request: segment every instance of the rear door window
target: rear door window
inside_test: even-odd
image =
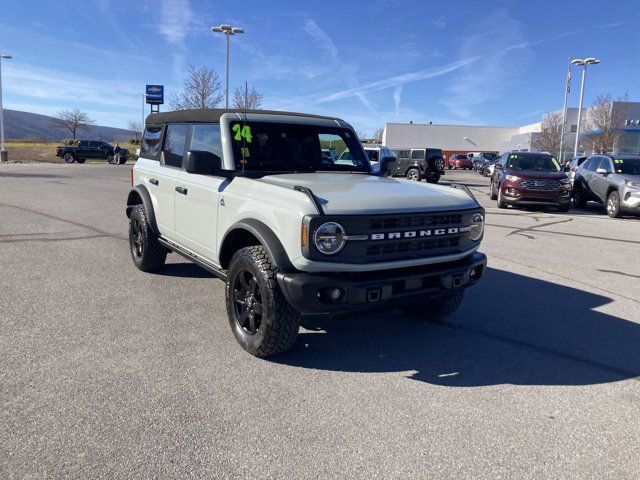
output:
[[[163,152],[164,154],[164,164],[171,167],[182,168],[183,160],[187,137],[188,125],[184,124],[168,124],[164,140]]]
[[[602,168],[609,172],[613,172],[613,167],[610,161],[607,157],[600,157],[600,161],[597,168]]]
[[[426,150],[422,149],[411,150],[411,159],[414,160],[424,160],[425,158],[425,151]]]
[[[367,155],[369,160],[373,162],[378,162],[379,160],[379,152],[376,150],[366,150]]]
[[[590,157],[586,162],[584,166],[584,169],[591,171],[595,171],[596,167],[596,166],[599,162],[599,157],[595,156],[594,157]]]

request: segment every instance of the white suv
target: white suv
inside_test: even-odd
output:
[[[133,262],[143,272],[162,268],[169,252],[178,253],[226,281],[226,305],[231,328],[242,347],[255,356],[267,356],[287,350],[294,344],[302,315],[332,314],[396,305],[418,316],[439,319],[458,308],[465,288],[478,281],[486,268],[486,256],[477,252],[483,233],[484,211],[467,189],[423,184],[387,177],[394,158],[383,158],[375,175],[352,127],[340,119],[292,113],[262,111],[196,110],[153,114],[147,117],[140,158],[135,164],[126,210],[130,225],[130,245]],[[352,160],[337,160],[347,148]]]

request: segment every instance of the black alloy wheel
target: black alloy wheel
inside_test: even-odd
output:
[[[130,242],[132,254],[135,260],[141,261],[144,251],[144,237],[143,228],[141,224],[141,219],[138,217],[136,217],[131,220]]]
[[[256,278],[250,271],[245,270],[241,270],[237,275],[234,282],[233,291],[234,318],[239,327],[247,334],[251,335],[255,335],[260,328],[262,322],[263,308],[262,300],[263,296]]]

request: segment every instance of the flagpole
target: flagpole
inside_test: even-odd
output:
[[[563,116],[561,132],[560,144],[559,149],[559,153],[558,157],[561,165],[563,165],[563,147],[566,121],[567,117],[567,100],[568,94],[570,90],[570,57],[568,60],[568,65],[567,78],[565,86],[564,100],[563,109]]]

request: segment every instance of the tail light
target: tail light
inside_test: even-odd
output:
[[[131,187],[135,186],[134,185],[134,176],[133,167],[130,171],[130,177]]]

